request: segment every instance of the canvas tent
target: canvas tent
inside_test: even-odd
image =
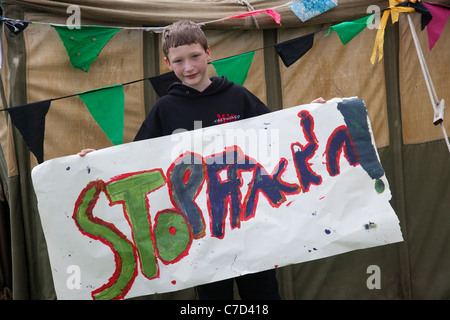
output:
[[[70,95],[92,89],[130,82],[167,73],[159,46],[159,34],[145,29],[122,28],[108,41],[88,72],[73,67],[57,33],[48,23],[65,24],[70,15],[66,9],[71,5],[80,5],[82,25],[129,27],[161,27],[180,19],[189,19],[196,22],[215,21],[204,26],[213,54],[213,61],[255,50],[255,55],[244,84],[274,111],[309,102],[320,95],[325,98],[358,96],[366,101],[379,154],[391,186],[393,197],[391,202],[400,220],[405,242],[353,252],[324,259],[277,269],[283,299],[450,299],[450,256],[448,248],[450,216],[450,157],[440,129],[432,123],[433,112],[407,20],[403,13],[396,24],[388,23],[384,40],[384,58],[372,66],[370,59],[377,30],[366,28],[344,46],[336,33],[325,36],[330,26],[366,16],[369,4],[384,9],[390,5],[388,1],[340,0],[337,7],[305,22],[300,21],[283,1],[139,1],[90,1],[2,0],[2,17],[35,22],[18,35],[13,34],[2,24],[2,109]],[[0,297],[17,299],[54,299],[55,295],[45,241],[40,222],[29,171],[38,164],[6,111],[0,116],[0,175],[2,191],[0,197]],[[52,101],[45,120],[44,160],[76,153],[84,147],[103,148],[113,145],[77,97]],[[420,29],[420,13],[411,13],[436,90],[440,98],[448,100],[450,53],[450,24],[446,25],[435,47],[430,52],[426,32]],[[131,142],[141,123],[158,97],[149,80],[124,86],[125,116],[124,142]],[[298,61],[287,68],[282,62],[272,45],[316,31],[313,47]],[[278,6],[281,26],[269,15],[263,14],[237,19],[219,20],[225,17]],[[194,291],[190,289],[172,293],[146,297],[150,299],[195,299]],[[368,288],[371,266],[380,267],[381,288]],[[450,120],[444,119],[444,125],[450,131]],[[449,6],[449,0],[436,1]]]

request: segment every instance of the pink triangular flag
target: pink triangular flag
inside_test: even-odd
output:
[[[450,14],[450,7],[445,5],[432,3],[428,3],[422,2],[423,4],[429,11],[432,16],[432,18],[427,27],[429,47],[430,52],[439,38],[444,28],[448,18]]]
[[[281,18],[280,14],[275,11],[272,9],[268,9],[267,8],[266,13],[269,15],[274,19],[277,24],[281,25]]]
[[[236,19],[245,17],[259,14],[265,12],[269,15],[274,19],[276,23],[281,25],[281,19],[280,14],[279,14],[272,9],[261,9],[263,10],[258,10],[237,15],[229,16],[226,18],[224,19],[232,19],[232,18]]]

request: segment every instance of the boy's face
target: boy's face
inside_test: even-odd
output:
[[[169,69],[174,72],[177,77],[182,81],[182,83],[201,92],[208,87],[211,82],[208,76],[207,69],[207,65],[211,58],[211,52],[209,46],[206,52],[200,44],[195,43],[190,45],[184,45],[169,49],[168,56],[165,61]]]

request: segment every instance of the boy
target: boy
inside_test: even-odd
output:
[[[176,82],[169,87],[168,94],[162,97],[156,102],[149,115],[144,121],[136,136],[135,141],[168,135],[179,129],[193,130],[195,121],[201,121],[202,127],[248,118],[270,112],[267,106],[245,88],[229,81],[224,77],[208,77],[207,70],[208,63],[211,59],[211,52],[204,34],[198,25],[189,21],[179,21],[165,28],[162,35],[162,47],[165,57],[164,59],[169,69],[174,72],[177,77],[181,82]],[[280,299],[275,269],[242,276],[234,278],[199,286],[195,289],[199,299],[223,299],[232,300],[234,281],[236,281],[241,299]],[[78,155],[83,156],[94,149],[84,149]],[[325,102],[320,97],[312,102]]]
[[[177,82],[172,84],[167,95],[163,96],[157,101],[148,117],[143,123],[135,139],[140,140],[171,134],[178,129],[194,130],[194,121],[201,121],[201,126],[205,127],[220,123],[242,119],[270,112],[268,108],[255,96],[243,87],[238,86],[222,77],[209,78],[207,72],[208,63],[211,59],[211,52],[204,34],[198,25],[189,21],[179,21],[166,28],[162,35],[162,47],[165,57],[164,59],[169,69],[174,72],[181,83]]]
[[[189,21],[179,21],[166,28],[162,35],[162,47],[169,70],[173,71],[181,83],[174,83],[169,89],[168,94],[159,99],[137,133],[135,140],[141,140],[171,134],[176,130],[182,128],[188,130],[194,129],[194,121],[201,121],[202,128],[223,122],[247,118],[270,112],[268,108],[255,96],[246,89],[229,81],[224,77],[214,77],[210,79],[207,73],[207,66],[211,59],[211,52],[204,34],[198,25]],[[275,269],[261,273],[246,275],[235,279],[242,299],[279,299],[278,284],[275,275]],[[233,299],[233,278],[209,284],[198,286],[196,292],[199,299]],[[226,115],[228,119],[223,119],[221,115]]]

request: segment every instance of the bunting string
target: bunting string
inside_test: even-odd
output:
[[[310,38],[314,38],[314,35],[321,32],[328,31],[328,28],[324,28],[307,35],[272,45],[269,45],[245,52],[229,56],[224,58],[209,62],[212,65],[216,68],[221,70],[223,65],[229,72],[219,72],[222,75],[231,74],[230,71],[234,69],[239,70],[243,70],[240,68],[231,68],[225,65],[227,61],[231,62],[239,60],[235,58],[250,56],[257,51],[263,50],[268,48],[275,47],[280,56],[286,57],[287,53],[286,52],[291,45],[291,44],[300,43],[302,39]],[[179,79],[175,77],[173,72],[168,72],[168,73],[151,77],[148,77],[120,84],[112,85],[113,86],[119,85],[124,86],[147,80],[149,80],[157,93],[160,96],[164,95],[168,86]],[[297,57],[291,57],[291,62],[289,65],[296,61],[308,51],[312,46],[312,41],[309,39],[307,46],[308,50],[302,49],[306,52],[299,52],[302,54],[297,54],[295,48],[291,56],[299,56]],[[47,101],[55,101],[79,96],[81,93],[77,93],[49,99]],[[89,90],[82,93],[92,93],[108,89],[110,87],[102,87]],[[161,80],[167,84],[158,87],[156,82]],[[0,109],[0,111],[7,111],[11,108],[3,108],[5,109]],[[299,46],[296,49],[302,50]],[[19,106],[15,106],[14,108],[21,107]],[[287,67],[288,64],[284,63]],[[231,78],[228,75],[227,78]]]
[[[241,56],[244,57],[258,51],[273,47],[275,47],[282,60],[286,66],[289,66],[296,61],[308,51],[312,46],[312,42],[311,38],[314,38],[314,35],[321,32],[328,31],[328,28],[324,29],[321,29],[307,35],[296,38],[272,45],[269,45],[245,52],[229,56],[225,58],[209,62],[213,67],[224,65],[228,61],[233,61],[233,59]],[[162,81],[169,84],[169,85],[178,80],[172,71],[167,73],[151,77],[148,77],[120,84],[122,86],[124,86],[147,80],[149,80],[157,93],[160,97],[165,94],[164,90],[167,85],[158,86],[157,81]],[[290,59],[285,57],[290,54],[288,52],[292,44],[301,43],[303,39],[309,38],[306,45],[309,49],[302,49],[300,46],[294,47],[291,54],[290,63],[284,62]],[[76,97],[81,93],[76,93],[55,98],[47,99],[50,101],[55,101],[75,97]],[[103,87],[92,89],[82,93],[91,93],[104,90],[110,87]],[[0,109],[0,112],[7,111],[12,107],[8,108]],[[223,71],[219,73],[226,75]],[[21,107],[19,106],[15,106],[14,108]]]
[[[16,35],[23,31],[29,24],[46,24],[52,26],[58,33],[69,55],[70,60],[73,66],[87,73],[91,65],[95,60],[106,43],[121,29],[137,29],[159,33],[163,31],[164,27],[126,27],[96,26],[92,25],[86,26],[72,26],[43,22],[26,21],[0,17],[11,31]],[[281,25],[281,15],[274,10],[287,6],[301,19],[303,17],[296,12],[299,11],[312,17],[322,13],[331,9],[337,5],[337,0],[324,0],[320,1],[314,0],[294,0],[281,5],[266,9],[254,10],[247,1],[240,0],[240,3],[247,6],[252,11],[242,14],[232,15],[221,19],[199,23],[200,27],[209,23],[227,20],[228,19],[238,19],[251,16],[258,28],[258,25],[255,16],[266,12],[277,24]],[[298,6],[303,6],[308,2],[308,8],[302,7],[300,10]],[[323,2],[332,4],[324,7]]]
[[[297,3],[304,1],[308,2],[310,0],[294,0],[280,5],[265,9],[252,10],[246,13],[242,14],[233,15],[213,20],[197,23],[202,26],[209,24],[220,22],[231,19],[238,19],[250,16],[254,16],[262,13],[266,13],[270,16],[280,25],[280,16],[275,10],[285,7],[294,5]],[[165,26],[151,27],[147,27],[111,26],[87,25],[82,25],[79,27],[93,27],[116,28],[129,30],[133,30],[150,31],[156,33],[160,33],[164,30]],[[8,21],[11,23],[17,22],[29,24],[34,24],[47,25],[59,27],[67,27],[67,24],[60,24],[48,22],[37,21],[19,20],[10,18],[0,17],[0,20]],[[338,2],[335,0],[336,4]],[[247,8],[252,8],[251,6]]]
[[[16,35],[23,31],[30,24],[45,24],[50,25],[57,31],[67,50],[71,61],[73,65],[83,71],[88,72],[90,66],[99,54],[105,44],[119,29],[136,29],[157,32],[161,32],[165,27],[119,27],[91,26],[70,27],[66,25],[43,22],[39,22],[20,20],[16,20],[9,18],[0,17],[8,28]],[[287,6],[303,21],[334,8],[337,4],[338,0],[294,0],[281,5],[266,9],[254,10],[246,13],[234,15],[219,19],[199,23],[199,25],[204,25],[215,22],[222,21],[229,19],[238,19],[249,16],[254,16],[265,12],[274,19],[275,22],[281,25],[281,17],[275,10]],[[404,1],[398,0],[389,0],[389,7],[382,11],[383,15],[378,30],[370,62],[374,65],[377,54],[379,62],[383,57],[384,32],[389,16],[391,16],[393,24],[398,21],[398,14],[401,12],[411,12],[419,10],[422,15],[426,13],[431,17],[429,9],[432,5],[434,12],[441,14],[442,10],[435,9],[433,2],[426,6],[421,1],[413,0]],[[439,16],[438,24],[434,24],[427,30],[433,39],[430,42],[430,50],[439,36],[448,16],[447,14],[445,20]],[[329,32],[342,25],[342,24],[330,27]],[[344,44],[347,42],[339,35]],[[248,10],[254,8],[252,7],[247,5]],[[365,27],[364,23],[361,23],[361,28]],[[241,4],[245,4],[245,1],[241,0]],[[425,19],[422,19],[423,28]]]
[[[167,94],[167,90],[172,83],[178,80],[173,72],[145,78],[107,87],[98,88],[78,93],[13,107],[0,110],[9,112],[13,123],[21,133],[30,149],[35,155],[39,162],[43,161],[43,138],[45,123],[45,117],[52,101],[75,97],[79,97],[84,103],[86,107],[113,144],[123,143],[123,127],[124,109],[123,86],[147,80],[151,82],[154,90],[160,96]],[[325,31],[329,32],[324,36],[329,36],[333,31],[337,33],[344,46],[369,25],[373,22],[374,13],[356,20],[340,23],[303,36],[210,62],[215,69],[218,76],[225,76],[230,80],[243,86],[255,52],[270,47],[274,47],[285,66],[289,67],[303,56],[312,48],[316,34]],[[70,30],[66,25],[59,25],[50,23],[26,21],[0,17],[4,24],[14,35],[18,35],[30,24],[44,24],[51,25],[57,32],[65,46],[72,64],[81,70],[88,72],[90,66],[99,54],[103,47],[115,34],[119,29],[134,29],[157,32],[161,32],[165,27],[123,27],[83,26],[79,29]],[[379,62],[383,56],[384,31],[390,16],[393,24],[398,21],[399,13],[407,13],[416,11],[422,15],[421,25],[423,30],[426,26],[429,38],[429,49],[431,50],[438,39],[450,14],[450,7],[443,5],[413,0],[409,1],[389,0],[389,7],[381,11],[382,16],[376,37],[370,62],[374,65],[377,54]],[[229,16],[221,19],[204,22],[198,24],[203,25],[228,19],[238,19],[265,13],[272,17],[276,23],[281,24],[281,16],[274,10],[287,6],[303,21],[331,9],[337,5],[337,0],[296,0],[269,9],[253,10],[243,14]],[[443,125],[443,130],[450,152],[450,145]],[[246,6],[249,10],[253,8]],[[311,6],[315,6],[311,11]]]
[[[86,93],[93,93],[95,92],[104,90],[110,88],[108,87],[102,87],[100,88],[93,89],[91,90],[85,91],[81,93],[72,94],[56,98],[53,98],[49,100],[51,101],[55,101],[64,99],[69,98],[75,97],[81,94]],[[151,78],[141,78],[143,79],[135,80],[121,84],[119,85],[124,86],[132,84],[146,80],[148,80]],[[1,109],[0,111],[6,111],[10,108],[5,108],[7,109]],[[114,85],[112,86],[116,86],[118,85]]]

